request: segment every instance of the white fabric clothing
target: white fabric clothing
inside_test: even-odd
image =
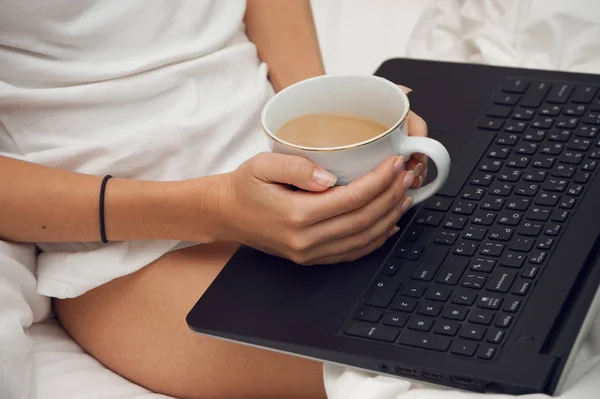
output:
[[[259,61],[254,44],[246,38],[243,22],[245,0],[102,0],[3,0],[0,4],[0,154],[54,167],[90,174],[159,181],[184,179],[227,172],[257,153],[269,150],[269,142],[259,127],[259,113],[272,91],[266,76],[266,66]],[[176,241],[131,241],[104,245],[93,243],[39,244],[43,251],[38,259],[38,293],[54,297],[74,297],[115,278],[134,272],[183,243]]]

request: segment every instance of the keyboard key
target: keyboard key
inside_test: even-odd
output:
[[[462,305],[471,306],[475,302],[477,295],[476,291],[469,289],[460,288],[456,290],[452,298],[452,303]]]
[[[489,243],[484,243],[480,248],[480,249],[479,253],[486,256],[497,257],[499,257],[502,253],[504,249],[505,245],[504,244],[487,242]]]
[[[497,328],[491,328],[488,333],[486,337],[486,341],[489,342],[498,344],[501,343],[503,338],[505,334],[505,331]]]
[[[460,333],[460,337],[467,339],[479,341],[482,340],[487,330],[485,327],[471,324],[467,324],[462,326]]]
[[[499,196],[503,196],[505,197],[510,195],[513,189],[514,185],[509,183],[505,183],[498,181],[491,185],[488,191],[491,194]]]
[[[498,159],[503,160],[507,158],[511,151],[511,147],[505,147],[498,145],[493,145],[490,149],[487,154],[487,157],[493,159]]]
[[[495,143],[504,146],[514,146],[517,142],[519,138],[519,136],[515,134],[503,133],[499,133],[495,142]]]
[[[567,130],[564,129],[560,130],[551,130],[547,136],[549,141],[564,143],[564,142],[568,142],[572,134],[570,130]]]
[[[436,334],[450,336],[455,336],[458,332],[460,325],[458,322],[447,320],[440,320],[436,322],[433,332]]]
[[[494,313],[488,310],[474,309],[470,314],[468,321],[471,323],[485,325],[489,325],[491,324],[494,317]]]
[[[459,232],[449,231],[440,231],[434,242],[438,244],[449,245],[454,245],[458,237]]]
[[[490,291],[506,293],[511,289],[512,284],[516,277],[516,272],[506,269],[501,269],[494,272],[492,276],[489,280],[486,288]]]
[[[585,160],[580,168],[584,171],[591,171],[595,170],[596,166],[597,166],[598,162],[597,160]]]
[[[535,110],[526,108],[519,107],[517,108],[516,108],[513,114],[513,118],[519,120],[523,120],[527,121],[532,119],[535,114]]]
[[[478,344],[475,342],[470,342],[463,340],[456,340],[452,346],[451,353],[462,356],[469,357],[473,357],[478,348]]]
[[[447,215],[444,220],[442,226],[449,229],[458,230],[462,230],[468,221],[468,218],[464,216],[451,215]]]
[[[592,100],[599,89],[595,87],[590,85],[578,85],[575,90],[575,91],[571,100],[576,103],[589,104]]]
[[[506,118],[509,116],[512,111],[512,107],[508,106],[497,105],[493,105],[488,108],[486,112],[486,116],[491,117],[502,118]]]
[[[509,120],[506,124],[504,128],[504,131],[515,133],[520,133],[524,131],[528,124],[527,122],[514,120]]]
[[[490,229],[488,236],[489,239],[501,241],[509,241],[512,236],[514,229],[509,227],[495,227]]]
[[[538,196],[535,202],[537,205],[550,206],[555,206],[558,202],[560,198],[560,195],[555,193],[542,191]]]
[[[571,103],[566,106],[564,110],[564,114],[570,116],[582,116],[588,108],[584,105],[580,104],[573,104]]]
[[[502,166],[503,162],[500,160],[488,159],[484,159],[480,165],[478,169],[479,170],[485,172],[489,172],[494,173],[499,171]]]
[[[382,321],[382,324],[394,327],[404,327],[409,318],[408,314],[404,313],[392,312],[386,314]]]
[[[509,249],[520,252],[529,252],[533,247],[535,243],[535,240],[529,237],[521,237],[519,236],[514,239],[509,245]]]
[[[504,312],[515,313],[517,312],[520,307],[521,303],[521,300],[516,299],[512,298],[514,299],[510,299],[506,300],[503,309]],[[502,315],[503,318],[507,315]],[[498,325],[498,323],[495,324]]]
[[[528,281],[522,279],[518,279],[515,283],[513,288],[512,293],[518,295],[526,295],[530,288],[532,283]]]
[[[461,257],[454,256],[450,256],[445,262],[436,280],[438,282],[444,284],[452,285],[456,285],[466,268],[469,260],[465,258]]]
[[[573,180],[574,182],[580,184],[584,184],[588,182],[592,175],[593,174],[587,171],[578,171],[575,175],[574,179]]]
[[[439,315],[443,307],[443,305],[438,302],[439,303],[428,301],[422,302],[417,311],[418,314],[436,317]]]
[[[471,226],[464,230],[462,237],[469,240],[479,241],[483,239],[487,233],[487,229],[478,227]]]
[[[494,356],[497,351],[497,347],[487,344],[482,344],[479,349],[477,353],[477,357],[484,360],[489,360],[493,359]]]
[[[529,220],[538,221],[547,221],[550,217],[551,213],[551,209],[543,207],[535,206],[530,209],[526,214],[526,218]]]
[[[400,267],[401,267],[402,263],[401,261],[397,261],[384,265],[384,266],[381,270],[381,274],[392,277],[395,276]]]
[[[559,192],[563,192],[566,188],[568,184],[568,180],[559,178],[552,178],[547,180],[543,186],[543,189],[547,191]]]
[[[527,210],[529,206],[531,203],[531,199],[527,198],[522,198],[514,197],[516,198],[511,198],[508,202],[506,207],[511,210],[518,210],[523,211]]]
[[[475,210],[477,206],[475,202],[460,200],[455,203],[455,204],[452,209],[452,212],[458,214],[467,215],[471,215]]]
[[[551,172],[551,175],[555,177],[564,178],[570,178],[575,174],[576,168],[576,167],[570,165],[560,164],[561,165],[557,165]]]
[[[573,84],[561,83],[563,84],[555,84],[548,96],[547,101],[551,103],[560,104],[565,104],[573,92],[575,87]]]
[[[432,300],[442,302],[446,302],[450,296],[452,292],[453,291],[449,288],[441,286],[432,286],[428,291],[426,298]]]
[[[423,231],[422,227],[411,226],[408,230],[406,230],[403,236],[403,240],[409,242],[414,242],[418,240],[421,235]]]
[[[554,122],[554,118],[548,117],[537,117],[532,120],[530,125],[534,128],[539,129],[549,129],[552,125]]]
[[[490,185],[494,177],[493,174],[480,172],[476,172],[472,177],[470,181],[471,184],[477,186],[481,186],[486,187]]]
[[[533,128],[528,128],[526,132],[524,133],[523,138],[525,141],[538,143],[543,141],[546,136],[547,132],[546,130],[542,130]]]
[[[500,265],[507,267],[516,268],[521,268],[527,255],[509,251],[504,255],[500,261]]]
[[[525,182],[521,182],[515,186],[515,193],[522,196],[527,196],[532,197],[536,195],[540,187],[540,185],[535,183]]]
[[[433,210],[443,212],[447,212],[450,208],[451,207],[453,202],[451,198],[438,197],[434,197],[426,202],[425,205],[425,209],[429,210]]]
[[[468,308],[461,306],[453,305],[449,305],[445,307],[442,316],[443,318],[448,319],[462,321],[466,319],[468,312]]]
[[[535,250],[535,251],[529,254],[529,262],[533,264],[542,264],[547,256],[548,253],[544,251],[539,250]]]
[[[417,304],[417,300],[413,298],[405,297],[400,297],[396,298],[392,305],[392,309],[401,311],[409,313],[413,312]]]
[[[589,110],[584,116],[583,118],[583,122],[587,124],[600,125],[600,112],[596,111]]]
[[[442,352],[446,352],[450,346],[452,340],[449,338],[437,335],[424,334],[418,332],[407,330],[400,336],[399,343],[405,345],[415,347]]]
[[[592,144],[592,140],[583,138],[575,137],[568,143],[567,148],[571,150],[580,151],[586,151],[590,148]]]
[[[568,195],[575,196],[579,196],[582,192],[584,188],[584,186],[580,184],[571,184],[568,188],[566,192]]]
[[[528,236],[538,237],[543,227],[543,225],[539,223],[535,222],[524,222],[517,230],[518,234]]]
[[[564,144],[560,143],[547,143],[549,144],[544,144],[540,149],[540,153],[546,155],[560,155],[562,152],[564,148]]]
[[[522,107],[537,108],[541,105],[549,91],[551,87],[551,84],[544,82],[536,82],[532,84],[532,85],[524,96],[520,104]],[[509,105],[515,105],[513,104],[506,104]]]
[[[537,154],[533,159],[532,162],[532,166],[536,167],[537,168],[549,169],[553,167],[553,166],[556,161],[556,157],[552,156],[545,156]]]
[[[600,159],[600,150],[596,149],[595,149],[588,153],[588,157],[591,159]]]
[[[462,194],[461,197],[467,199],[477,201],[482,199],[485,193],[485,189],[477,187],[472,186],[468,186]]]
[[[401,330],[398,328],[368,324],[359,322],[351,322],[344,332],[348,335],[356,336],[386,342],[394,342]]]
[[[496,327],[507,328],[509,327],[512,322],[514,316],[505,314],[499,314],[494,324]],[[520,306],[520,302],[519,300],[519,304]],[[517,308],[518,310],[518,305]]]
[[[545,103],[540,109],[539,112],[540,115],[547,116],[556,116],[560,114],[562,110],[562,107],[558,105]]]
[[[544,234],[548,235],[549,236],[557,236],[560,232],[562,226],[561,225],[561,224],[552,223],[547,225],[545,231],[544,229]]]
[[[526,91],[529,86],[529,81],[523,79],[508,77],[502,87],[502,90],[506,92],[514,93],[518,94],[522,94]]]
[[[539,146],[540,145],[534,142],[522,142],[517,144],[514,150],[515,154],[526,155],[531,155],[537,152]]]
[[[472,224],[485,225],[489,226],[493,224],[496,214],[494,213],[482,211],[477,211],[473,216],[472,220]]]
[[[481,295],[483,296],[479,296],[477,303],[477,307],[484,309],[495,310],[499,309],[502,303],[503,299],[499,297],[495,297],[487,295]]]
[[[526,156],[522,156],[518,154],[513,154],[507,159],[506,164],[509,167],[522,169],[527,167],[530,161],[530,158]]]
[[[488,277],[484,274],[478,273],[466,273],[465,277],[464,277],[462,282],[461,285],[462,286],[466,288],[472,288],[479,289],[483,288],[484,285],[487,278]]]
[[[499,210],[503,207],[505,200],[504,198],[488,195],[486,195],[486,196],[480,205],[481,208],[487,210]],[[486,214],[478,211],[477,216],[481,216]]]
[[[579,120],[579,118],[573,117],[563,116],[558,118],[555,125],[557,128],[572,129],[576,128],[578,124]]]
[[[419,263],[415,269],[412,274],[412,279],[422,281],[431,281],[434,277],[438,270],[441,264],[434,262],[424,261]]]
[[[389,306],[390,303],[394,297],[399,287],[399,283],[395,282],[391,280],[385,280],[381,279],[377,280],[373,286],[371,286],[370,291],[365,300],[364,303],[366,305],[385,308]]]
[[[540,239],[539,238],[536,248],[540,249],[547,250],[551,249],[552,246],[555,240],[556,239],[548,237],[544,237]]]
[[[523,214],[518,212],[516,212],[509,210],[503,210],[505,211],[501,211],[498,215],[498,224],[505,225],[513,226],[517,226],[520,222],[522,218]]]
[[[429,317],[416,316],[412,316],[406,328],[413,330],[426,332],[430,331],[433,325],[434,319]]]
[[[377,323],[383,315],[383,311],[379,309],[371,307],[361,307],[356,313],[353,317],[357,320],[375,323]]]
[[[531,264],[526,266],[525,267],[521,273],[521,277],[528,279],[534,279],[539,271],[539,267]]]
[[[596,137],[600,128],[598,126],[588,125],[582,124],[574,131],[575,135],[579,137],[587,138],[592,139]]]
[[[502,93],[497,95],[494,102],[497,104],[502,105],[507,105],[512,106],[516,105],[519,101],[520,100],[520,96],[513,94]]]
[[[472,256],[476,253],[478,248],[478,244],[464,241],[460,241],[454,249],[452,253],[463,256]]]
[[[398,258],[404,259],[408,259],[410,257],[411,245],[408,244],[404,242],[402,242],[396,247],[395,256]]]
[[[568,198],[564,198],[559,201],[559,207],[563,209],[572,209],[574,206],[576,202],[576,198],[570,197]]]
[[[504,123],[504,120],[495,118],[490,118],[486,117],[479,120],[478,124],[478,128],[486,130],[496,131],[501,129]]]
[[[522,173],[522,171],[518,169],[514,169],[506,167],[497,175],[497,180],[505,182],[517,182],[519,179]]]
[[[598,112],[600,112],[600,97],[595,98],[590,104],[590,110]]]
[[[421,212],[418,216],[417,215],[416,224],[429,226],[436,227],[440,224],[442,220],[444,215],[442,213],[436,212]]]
[[[411,283],[409,284],[403,285],[400,290],[400,295],[416,298],[421,298],[424,294],[426,290],[426,286],[422,284],[416,283]]]

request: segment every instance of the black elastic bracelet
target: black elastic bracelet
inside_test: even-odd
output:
[[[106,175],[103,179],[100,190],[99,205],[100,228],[100,232],[101,242],[104,244],[110,243],[109,242],[106,237],[105,218],[104,211],[105,195],[106,187],[108,180],[113,177],[110,175]]]

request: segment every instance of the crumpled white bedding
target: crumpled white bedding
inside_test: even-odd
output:
[[[347,0],[314,0],[313,4],[317,26],[328,73],[372,73],[382,60],[393,57],[406,56],[414,58],[432,59],[600,73],[600,2],[593,0],[568,1],[560,0],[377,0],[366,2]],[[4,356],[14,367],[4,368],[9,374],[0,375],[0,397],[11,399],[10,378],[16,378],[18,369],[26,374],[15,385],[31,380],[30,399],[73,399],[84,398],[155,399],[168,397],[154,394],[114,374],[81,350],[56,323],[51,320],[28,327],[27,333],[31,340],[20,346],[15,342],[14,356]],[[445,390],[409,381],[378,376],[327,364],[324,375],[329,399],[475,399],[481,395]],[[585,342],[561,399],[592,399],[600,396],[600,321],[597,320],[590,336]],[[0,341],[13,337],[22,340],[18,332],[20,325],[9,328],[0,321]],[[24,326],[30,325],[36,314],[44,311],[23,311],[26,316],[20,323]],[[33,364],[22,356],[33,353]],[[37,307],[44,308],[48,303],[38,300]],[[546,396],[533,394],[529,399],[538,399]],[[488,396],[497,399],[506,396]]]

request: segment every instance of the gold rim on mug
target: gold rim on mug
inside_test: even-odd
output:
[[[393,86],[404,96],[407,106],[401,118],[390,128],[377,136],[376,136],[364,141],[348,145],[335,147],[312,147],[297,145],[281,139],[271,132],[265,125],[263,115],[261,115],[261,126],[265,134],[275,141],[286,146],[305,151],[324,152],[331,152],[357,148],[372,143],[380,139],[385,137],[405,122],[410,111],[410,101],[408,97],[401,88],[390,81],[389,80],[374,76],[369,76],[369,78],[376,78],[386,82]],[[355,76],[353,75],[323,75],[302,81],[296,83],[284,89],[275,95],[276,96],[297,85],[307,81],[321,79],[333,76],[338,77],[342,77]]]

